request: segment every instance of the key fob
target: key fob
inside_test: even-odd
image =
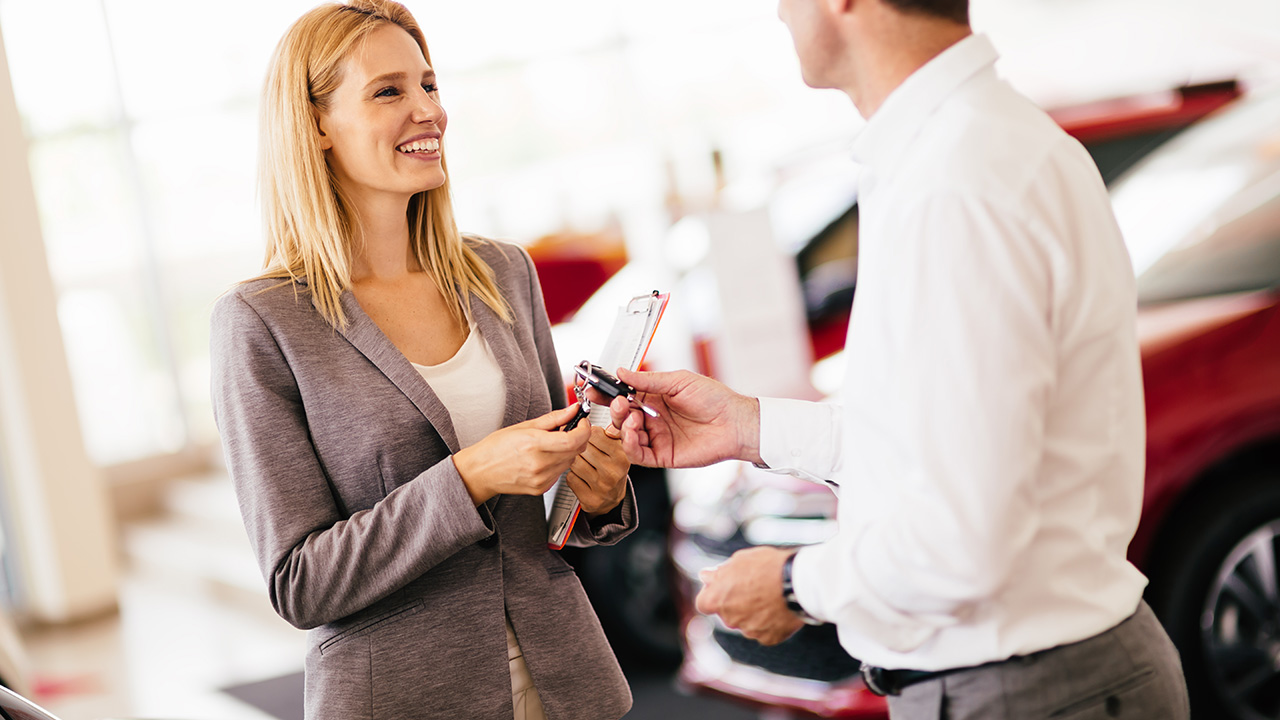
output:
[[[565,432],[569,432],[576,428],[580,421],[589,416],[589,404],[584,400],[579,402],[579,408],[573,419],[568,423],[562,426],[560,430]]]
[[[612,399],[621,395],[629,398],[634,395],[634,389],[626,383],[620,380],[598,366],[591,364],[587,361],[583,361],[575,367],[575,373],[587,383],[598,391]]]

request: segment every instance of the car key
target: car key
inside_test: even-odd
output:
[[[586,383],[611,399],[621,396],[625,397],[651,417],[658,417],[657,412],[636,400],[635,391],[632,387],[601,368],[584,360],[575,367],[575,373]]]
[[[591,409],[591,404],[586,395],[586,388],[585,384],[579,384],[575,378],[574,387],[574,393],[578,400],[578,410],[573,419],[559,429],[566,432],[572,431],[578,424],[583,419],[588,417]]]
[[[588,417],[590,410],[590,402],[583,397],[583,392],[579,389],[575,388],[575,392],[579,395],[578,411],[570,422],[562,426],[560,430],[567,432],[572,431],[578,424],[583,419]]]

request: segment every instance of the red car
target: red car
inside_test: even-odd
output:
[[[1166,143],[1112,185],[1112,196],[1138,273],[1139,317],[1148,424],[1147,471],[1143,516],[1129,556],[1152,579],[1146,596],[1181,651],[1196,718],[1240,720],[1280,717],[1280,110],[1280,94],[1242,98]],[[679,579],[685,655],[679,676],[688,685],[755,705],[820,717],[885,718],[885,703],[865,690],[857,676],[857,662],[841,650],[830,627],[806,628],[782,645],[766,649],[692,610],[698,570],[742,548],[760,544],[800,545],[819,541],[834,531],[834,497],[821,487],[736,466],[681,484],[706,489],[681,498],[675,508],[672,552]]]

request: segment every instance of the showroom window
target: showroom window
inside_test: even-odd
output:
[[[16,96],[30,144],[31,170],[85,442],[95,463],[109,465],[216,444],[208,393],[208,317],[214,300],[234,282],[256,273],[263,255],[255,191],[257,95],[273,45],[292,20],[316,3],[309,0],[273,0],[247,6],[215,2],[160,2],[156,0],[65,0],[54,7],[20,0],[0,0],[0,18]],[[461,228],[523,242],[567,227],[587,231],[618,221],[634,237],[666,227],[665,202],[674,190],[693,198],[714,188],[710,154],[719,149],[729,172],[742,176],[775,171],[788,155],[825,137],[839,141],[853,129],[853,109],[833,93],[814,93],[802,85],[785,28],[776,20],[774,0],[655,0],[639,12],[620,4],[567,0],[550,5],[510,1],[475,3],[409,1],[431,45],[450,122],[447,143]]]

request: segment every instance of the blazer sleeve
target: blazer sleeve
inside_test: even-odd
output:
[[[338,507],[310,438],[308,420],[293,372],[271,329],[240,293],[232,292],[218,301],[212,317],[212,397],[215,416],[248,534],[267,584],[271,603],[281,616],[296,627],[307,629],[341,619],[382,599],[463,548],[493,533],[470,499],[450,457],[446,457],[369,508],[345,517]]]
[[[547,384],[553,408],[560,409],[567,405],[567,394],[554,347],[544,300],[534,265],[526,250],[516,246],[527,268],[532,312],[533,335],[539,358],[542,372]],[[626,493],[622,502],[612,511],[593,519],[587,518],[584,513],[575,524],[566,544],[577,547],[584,547],[594,545],[613,545],[635,530],[638,525],[638,516],[633,484],[628,476]]]

